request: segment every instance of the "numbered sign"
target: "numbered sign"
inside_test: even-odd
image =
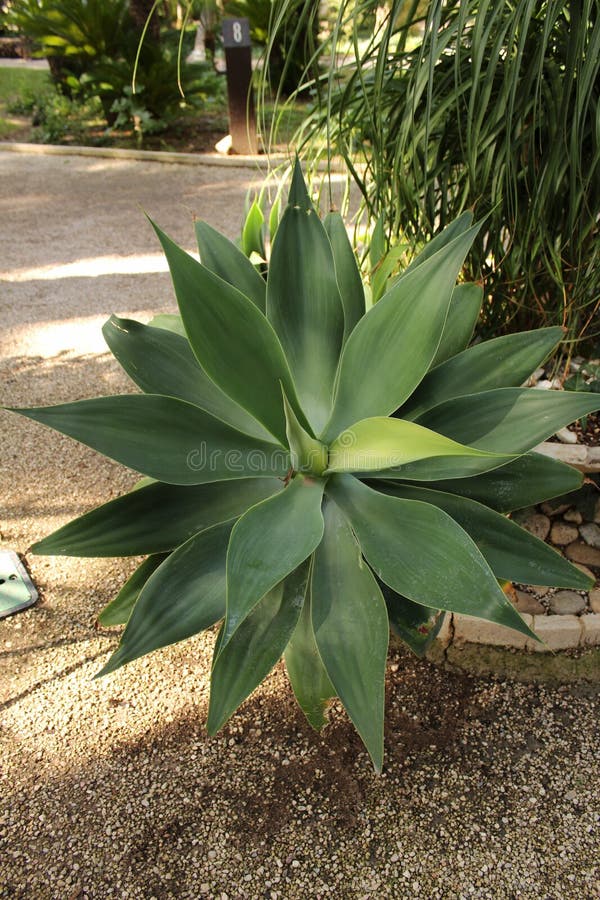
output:
[[[226,49],[230,48],[251,47],[249,19],[245,18],[225,18],[223,21],[222,30],[224,46]]]
[[[230,152],[255,155],[258,150],[252,84],[252,57],[249,22],[248,18],[224,18],[222,28],[226,66],[230,131],[232,143]]]

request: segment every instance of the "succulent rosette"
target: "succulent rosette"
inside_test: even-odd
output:
[[[318,217],[297,162],[282,220],[271,217],[273,237],[269,263],[255,266],[244,252],[205,223],[196,222],[199,263],[155,226],[171,271],[180,315],[156,317],[149,325],[113,316],[103,330],[112,353],[142,392],[16,411],[70,436],[146,476],[130,492],[74,520],[33,546],[33,553],[107,557],[143,555],[147,557],[99,617],[101,624],[126,624],[119,645],[100,674],[219,623],[212,668],[207,730],[214,734],[283,656],[294,693],[311,726],[322,727],[330,698],[339,697],[379,771],[383,760],[384,679],[390,627],[417,653],[424,653],[447,611],[480,617],[536,638],[502,591],[502,580],[587,589],[589,577],[505,516],[508,512],[578,488],[580,474],[531,450],[558,429],[600,407],[597,394],[532,390],[520,386],[561,341],[561,328],[547,328],[469,345],[483,296],[480,285],[456,282],[478,228],[466,212],[434,239],[400,276],[379,278],[376,302],[367,303],[359,267],[339,213]],[[254,206],[245,228],[245,246],[262,241],[260,215]]]

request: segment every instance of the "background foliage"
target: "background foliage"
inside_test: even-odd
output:
[[[38,54],[48,59],[55,84],[65,96],[86,102],[97,97],[101,103],[105,120],[110,126],[131,127],[140,132],[158,131],[189,107],[197,108],[222,92],[220,82],[210,67],[202,65],[186,65],[179,71],[180,37],[184,56],[191,48],[193,35],[161,29],[159,19],[153,16],[141,45],[144,10],[149,11],[153,4],[133,4],[126,0],[13,0],[9,15],[11,24],[33,42]],[[136,71],[135,90],[133,86],[134,67]]]
[[[478,215],[488,214],[486,225],[476,243],[465,274],[469,277],[483,276],[489,297],[482,314],[482,331],[498,333],[545,324],[565,324],[571,339],[593,337],[600,329],[596,314],[600,303],[598,216],[600,205],[599,95],[600,21],[598,0],[569,4],[555,0],[506,2],[395,0],[384,8],[371,1],[342,0],[335,25],[317,50],[324,71],[316,83],[313,70],[305,73],[303,90],[310,90],[319,100],[318,108],[300,136],[300,145],[318,158],[325,144],[328,154],[340,153],[350,168],[371,216],[383,215],[390,235],[417,248],[463,210],[476,205]],[[289,0],[279,0],[280,15],[284,16]],[[346,36],[346,54],[339,55],[340,39]]]

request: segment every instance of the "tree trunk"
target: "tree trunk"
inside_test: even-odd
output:
[[[129,9],[131,17],[140,31],[144,28],[154,4],[152,0],[129,0]],[[160,35],[160,25],[157,10],[155,10],[149,23],[146,35],[158,42]]]

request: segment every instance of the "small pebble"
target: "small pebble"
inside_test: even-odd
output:
[[[584,611],[586,607],[586,601],[580,594],[574,591],[566,590],[562,590],[553,595],[549,599],[549,604],[551,611],[557,615],[578,615]]]
[[[579,534],[578,529],[573,525],[568,524],[562,521],[556,521],[552,526],[550,533],[550,539],[552,543],[558,546],[565,546],[578,539]]]
[[[579,532],[584,541],[590,546],[597,549],[600,549],[600,527],[594,523],[585,523],[579,527]]]
[[[567,557],[574,562],[579,562],[589,566],[600,567],[600,550],[581,542],[576,541],[568,546],[565,552]]]
[[[545,615],[545,609],[538,599],[528,592],[516,589],[515,593],[516,597],[516,606],[519,612],[523,614],[536,615]]]
[[[525,518],[521,523],[521,526],[530,533],[542,540],[546,539],[550,531],[551,522],[547,516],[539,513],[533,513]],[[575,536],[577,538],[577,532]]]
[[[583,522],[583,517],[580,511],[575,508],[573,508],[565,511],[563,515],[564,520],[567,522],[579,525]]]

